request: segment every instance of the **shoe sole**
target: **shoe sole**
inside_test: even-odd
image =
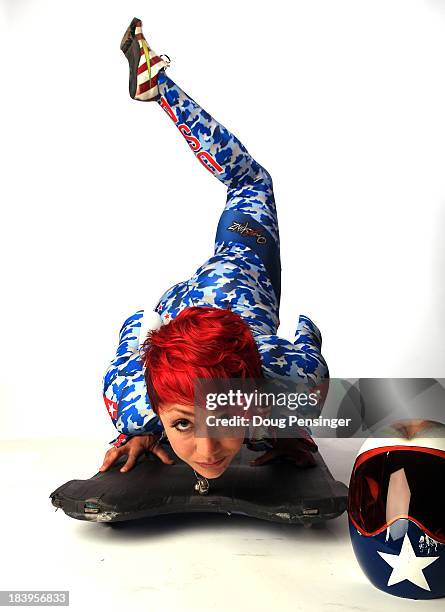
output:
[[[125,55],[132,42],[135,38],[135,31],[137,27],[141,25],[141,20],[137,18],[133,18],[133,19],[126,31],[122,39],[121,43],[120,48]]]
[[[140,49],[138,41],[137,42],[135,31],[137,27],[141,25],[141,20],[137,18],[133,18],[122,39],[120,48],[126,57],[129,63],[130,70],[129,87],[129,91],[131,98],[135,99],[137,88],[138,67],[140,58]]]

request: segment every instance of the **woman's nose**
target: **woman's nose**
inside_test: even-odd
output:
[[[209,463],[215,460],[215,456],[218,452],[220,448],[220,441],[216,438],[208,437],[204,437],[200,438],[196,437],[195,440],[195,448],[196,460],[203,463]]]

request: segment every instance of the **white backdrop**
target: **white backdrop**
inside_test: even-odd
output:
[[[156,104],[135,103],[128,96],[128,66],[119,49],[120,38],[133,15],[142,18],[147,39],[157,52],[171,56],[170,76],[216,118],[234,132],[273,176],[281,229],[283,284],[280,334],[292,338],[300,312],[309,315],[320,327],[332,376],[445,376],[443,343],[445,246],[443,241],[445,186],[445,3],[441,0],[389,0],[235,1],[213,4],[205,0],[159,2],[102,0],[2,0],[2,68],[2,115],[1,248],[2,273],[0,379],[0,437],[7,438],[34,436],[88,436],[108,442],[115,433],[101,399],[101,377],[116,347],[117,335],[123,320],[137,309],[155,303],[166,288],[188,277],[211,254],[216,225],[225,200],[225,188],[200,166],[169,119]]]

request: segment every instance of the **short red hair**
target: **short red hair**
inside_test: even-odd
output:
[[[226,308],[192,306],[184,309],[171,321],[157,330],[151,331],[143,345],[143,357],[148,394],[154,411],[158,413],[160,405],[166,403],[173,403],[188,405],[194,405],[194,383],[197,378],[264,378],[262,370],[261,358],[250,328],[241,316]]]

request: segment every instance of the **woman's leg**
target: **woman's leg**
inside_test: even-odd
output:
[[[244,145],[228,130],[214,119],[194,100],[169,78],[165,71],[161,71],[158,75],[159,97],[157,101],[177,127],[202,165],[228,187],[226,204],[220,219],[215,244],[215,252],[219,252],[230,241],[248,245],[261,257],[268,271],[279,301],[280,287],[279,231],[271,177],[267,171],[251,157]]]

